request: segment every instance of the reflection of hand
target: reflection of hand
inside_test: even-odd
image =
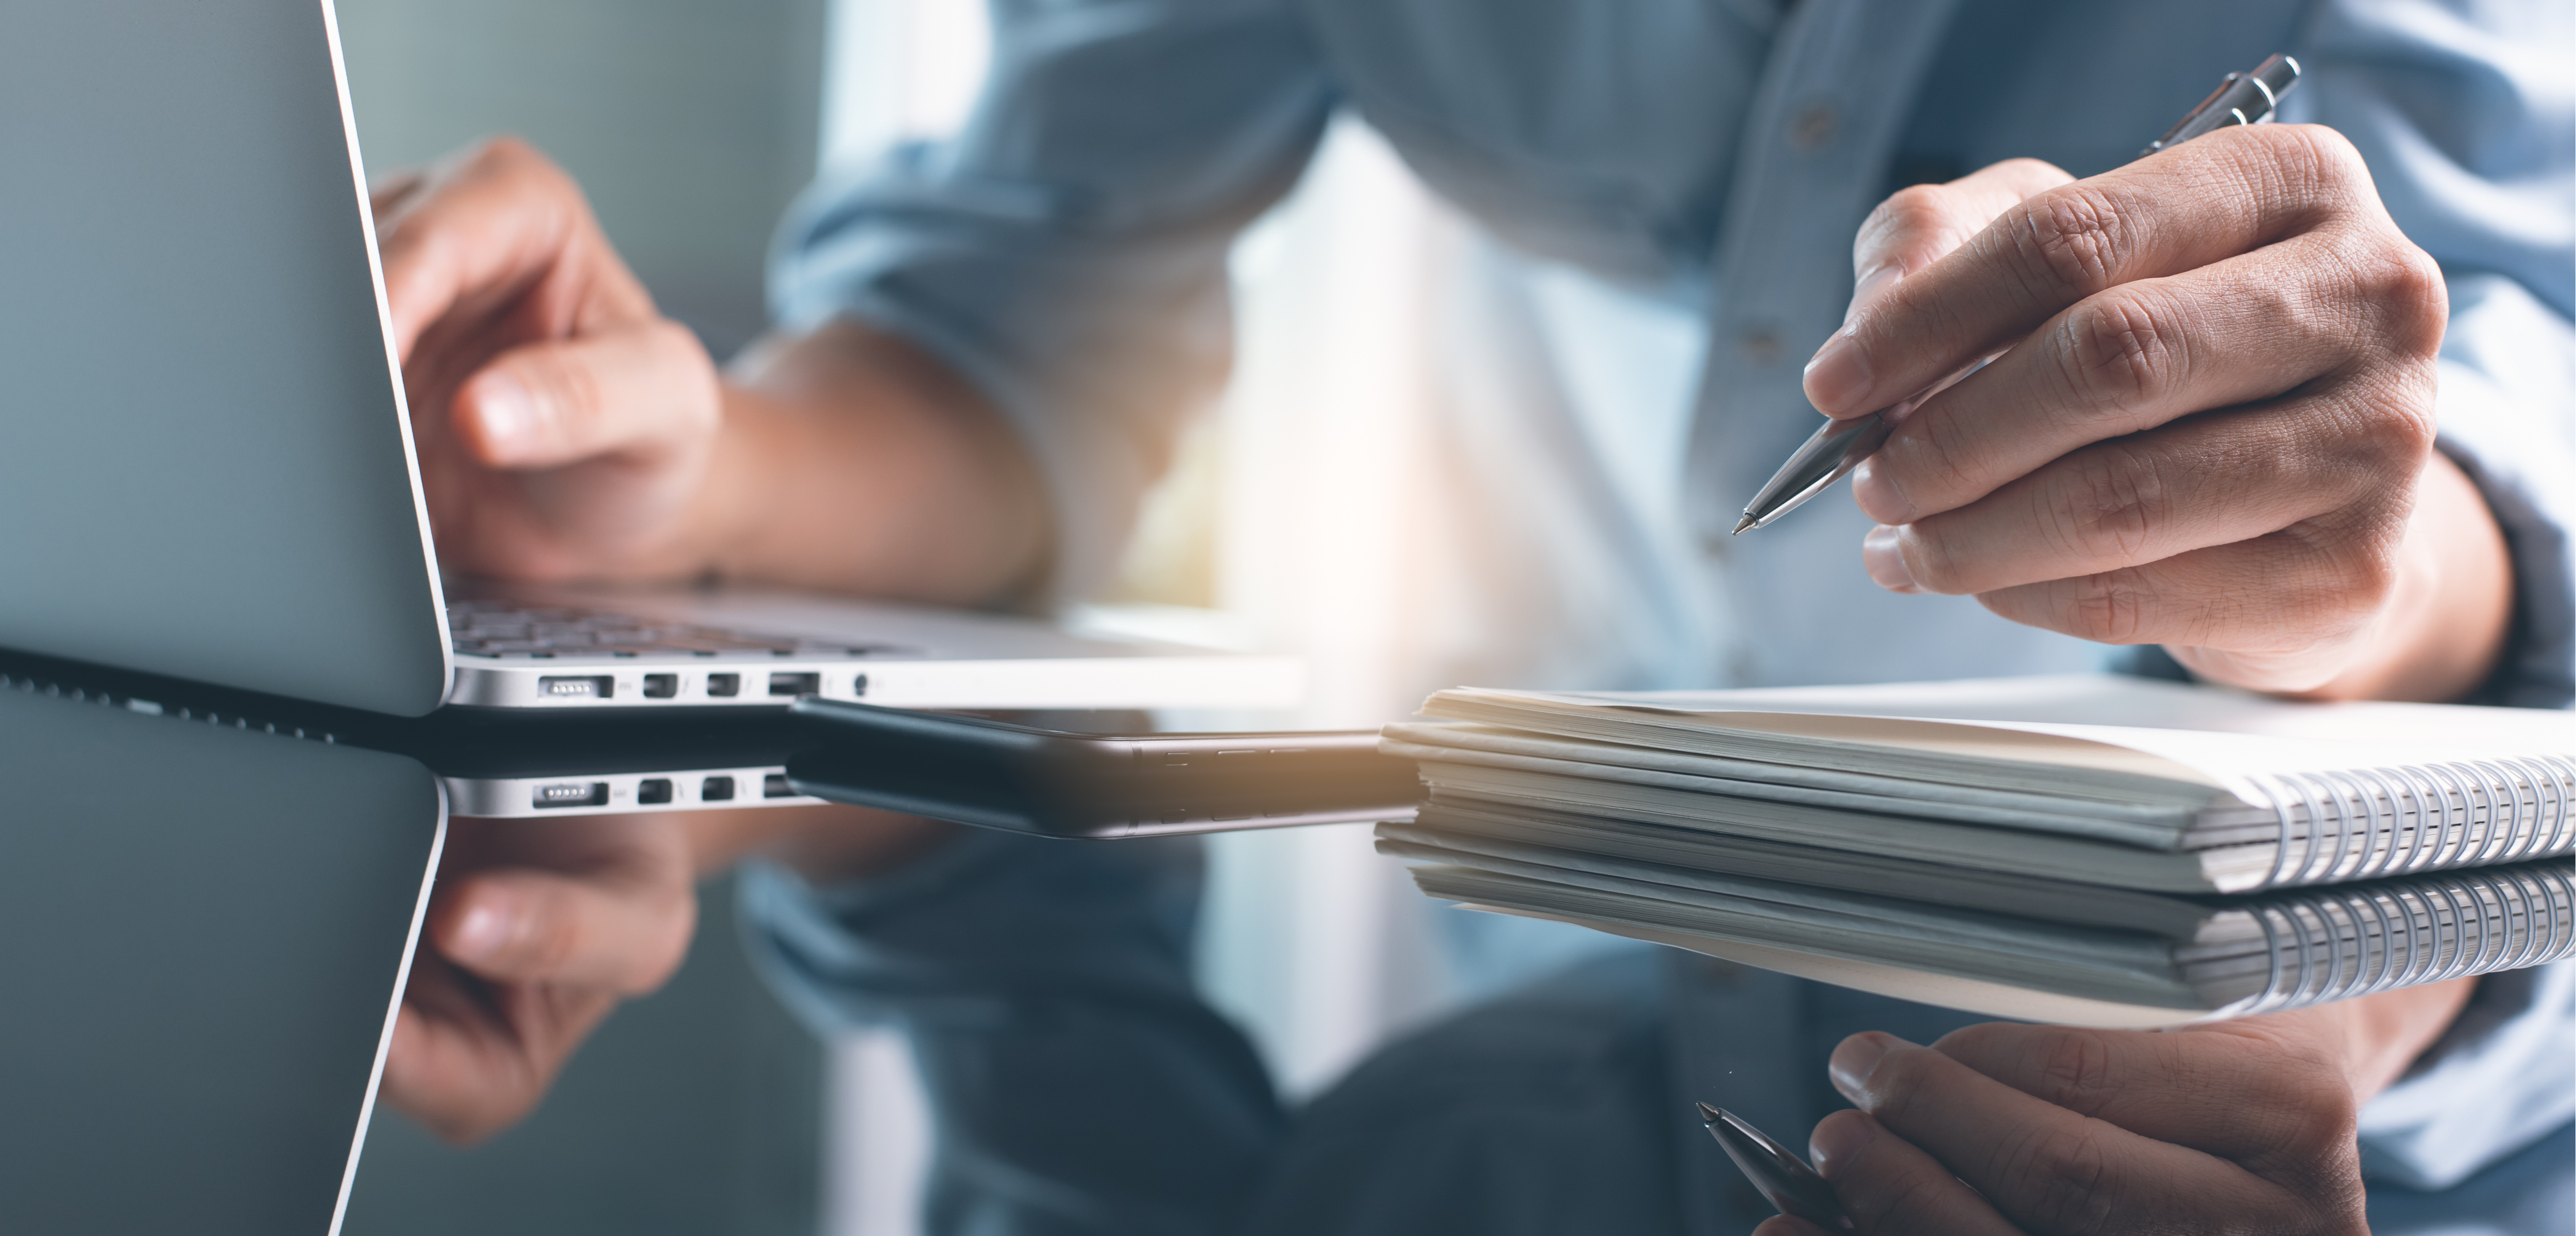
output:
[[[1897,403],[1997,351],[1992,364],[1916,407],[1854,479],[1859,504],[1878,523],[1863,551],[1872,578],[1896,590],[1968,594],[2013,620],[2111,643],[2164,643],[2196,674],[2252,689],[2454,699],[2481,682],[2502,646],[2512,592],[2501,537],[2475,490],[2449,462],[2432,457],[2434,364],[2447,313],[2440,270],[2389,221],[2359,155],[2331,129],[2274,125],[2221,131],[2082,183],[2033,160],[1997,164],[1954,184],[1904,190],[1873,213],[1855,244],[1859,284],[1851,317],[1808,367],[1806,392],[1826,414],[1849,418]]]
[[[427,497],[443,561],[472,573],[550,580],[574,575],[685,573],[687,553],[679,546],[722,419],[716,369],[691,332],[659,315],[649,295],[612,249],[576,185],[540,153],[506,139],[465,153],[425,177],[405,177],[379,188],[375,202],[395,338],[401,350]]]
[[[658,988],[679,965],[694,927],[693,863],[684,822],[674,814],[524,820],[454,819],[384,1072],[383,1097],[452,1142],[473,1142],[515,1122],[532,1110],[578,1043],[624,998]]]
[[[382,1096],[450,1141],[467,1142],[494,1134],[533,1111],[566,1059],[621,1000],[653,990],[668,979],[685,954],[696,920],[694,881],[755,850],[767,851],[820,882],[876,875],[933,848],[950,834],[950,826],[849,807],[779,807],[728,811],[563,817],[537,820],[454,819],[384,1072]]]
[[[1925,1049],[1877,1032],[1847,1038],[1832,1057],[1833,1083],[1861,1110],[1839,1112],[1817,1125],[1812,1150],[1860,1232],[1939,1236],[2200,1232],[2366,1234],[2354,1123],[2361,1104],[2392,1080],[2447,1026],[2475,984],[2468,980],[2172,1033],[2127,1032],[2000,1024],[1970,1026]],[[1755,1236],[1817,1236],[1821,1229],[1792,1218],[1774,1218]]]

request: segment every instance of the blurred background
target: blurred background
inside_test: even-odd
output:
[[[724,358],[763,331],[762,260],[778,217],[815,172],[954,128],[970,111],[987,53],[979,0],[339,0],[338,12],[363,149],[372,176],[432,162],[491,134],[518,134],[553,156],[584,185],[607,232],[664,307]],[[1422,372],[1443,274],[1472,259],[1465,236],[1368,130],[1340,123],[1301,188],[1237,247],[1238,372],[1150,503],[1121,578],[1074,620],[1090,628],[1308,653],[1315,668],[1314,723],[1371,727],[1408,712],[1432,684],[1409,675],[1435,625],[1419,618],[1438,604],[1433,545],[1386,530],[1421,525],[1432,375]],[[353,1236],[429,1233],[775,1233],[910,1236],[932,1134],[899,1039],[883,1033],[818,1044],[772,1002],[741,958],[726,887],[716,882],[687,965],[667,990],[622,1009],[578,1057],[535,1119],[470,1152],[448,1149],[395,1113],[379,1112],[346,1221]],[[1383,1038],[1451,1004],[1455,986],[1431,961],[1425,902],[1354,826],[1216,838],[1199,964],[1209,996],[1249,1028],[1292,1096],[1319,1089]]]

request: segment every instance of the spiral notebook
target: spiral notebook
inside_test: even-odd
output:
[[[1622,694],[1443,691],[1423,711],[1440,721],[1389,726],[1381,749],[1417,760],[1431,793],[1416,822],[1380,826],[1380,849],[1410,860],[1425,893],[1478,908],[1553,918],[1906,998],[2020,1018],[2140,1027],[2283,1008],[2576,956],[2576,717],[2541,711],[2397,705],[2296,705],[2229,692],[2106,676],[1774,691]]]
[[[2018,1019],[2144,1027],[2286,1009],[2427,982],[2527,967],[2576,956],[2576,862],[2562,859],[2224,899],[2194,899],[2105,889],[2054,898],[1960,885],[1945,891],[1889,879],[1905,896],[1688,869],[1515,844],[1436,812],[1419,822],[1379,826],[1379,850],[1416,863],[1415,880],[1424,893],[1474,908],[1549,918],[1899,997]],[[2028,916],[2008,909],[2049,911],[2061,917]]]
[[[1552,693],[1462,689],[1434,694],[1422,713],[1445,722],[1387,726],[1381,750],[1418,761],[1434,802],[1504,803],[1562,816],[1648,823],[1707,838],[1763,840],[2154,891],[2227,893],[2522,861],[2576,852],[2576,714],[2538,710],[2392,704],[2309,705],[2121,676],[2080,676],[1732,692]]]

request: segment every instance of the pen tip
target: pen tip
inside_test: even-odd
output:
[[[1715,1124],[1721,1121],[1725,1115],[1722,1110],[1704,1102],[1698,1102],[1696,1105],[1704,1123]]]
[[[1744,531],[1757,526],[1758,522],[1754,516],[1745,514],[1729,535],[1739,535]]]

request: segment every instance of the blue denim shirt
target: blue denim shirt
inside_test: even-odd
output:
[[[1595,471],[1577,450],[1541,444],[1569,476],[1514,476],[1506,486],[1550,485],[1549,526],[1510,544],[1572,539],[1586,552],[1549,565],[1600,574],[1628,623],[1595,633],[1557,619],[1535,586],[1527,663],[1500,667],[1529,687],[1542,654],[1591,637],[1637,647],[1631,661],[1561,685],[1603,688],[1931,678],[2074,668],[2063,642],[1986,616],[1973,602],[1887,595],[1844,569],[1866,520],[1837,501],[1729,544],[1736,507],[1816,422],[1799,389],[1800,364],[1840,323],[1856,224],[1898,180],[1953,175],[2008,156],[2038,156],[2085,176],[2124,162],[2226,73],[2286,48],[2309,70],[2283,118],[2333,124],[2362,150],[2395,221],[2445,267],[2454,312],[2440,377],[2443,444],[2479,480],[2507,530],[2522,584],[2522,613],[2498,700],[2564,708],[2576,694],[2576,574],[2566,530],[2576,517],[2576,201],[2567,5],[2423,0],[2191,0],[2076,4],[2018,0],[997,0],[994,74],[963,133],[818,182],[782,228],[773,283],[775,310],[791,326],[856,317],[918,340],[976,383],[1028,438],[1052,492],[1055,596],[1079,596],[1112,570],[1143,491],[1168,461],[1178,427],[1223,382],[1231,344],[1225,256],[1236,231],[1291,187],[1335,111],[1354,112],[1510,254],[1688,310],[1706,329],[1697,403],[1675,448],[1686,509],[1641,519],[1622,505],[1644,478]],[[1690,582],[1722,564],[1724,606],[1747,641],[1731,670],[1706,662],[1711,606]]]
[[[1027,438],[1052,490],[1055,596],[1076,596],[1106,575],[1183,419],[1221,384],[1229,357],[1225,252],[1237,231],[1293,185],[1331,115],[1354,112],[1493,238],[1502,257],[1695,316],[1704,330],[1698,389],[1677,442],[1679,510],[1640,515],[1635,476],[1566,450],[1551,511],[1600,577],[1624,623],[1610,640],[1532,607],[1523,662],[1495,673],[1534,686],[1551,648],[1610,646],[1579,685],[1640,687],[1954,676],[2066,669],[2091,653],[2061,638],[1813,568],[1849,556],[1864,520],[1839,502],[1727,545],[1734,507],[1815,423],[1798,387],[1800,363],[1841,319],[1857,222],[1894,185],[2032,155],[2084,176],[2122,163],[2225,73],[2286,48],[2309,70],[2284,118],[2333,124],[2359,146],[2398,225],[2444,265],[2454,310],[2439,377],[2442,445],[2478,482],[2506,530],[2520,589],[2514,636],[2491,698],[2557,708],[2576,697],[2576,333],[2576,18],[2566,5],[2376,0],[2176,0],[2131,4],[1985,0],[1034,0],[996,0],[995,73],[963,133],[817,184],[783,228],[773,286],[782,321],[857,318],[919,341],[977,384]],[[1479,1230],[1739,1230],[1749,1219],[1665,1100],[1710,1075],[1780,1079],[1731,1103],[1793,1138],[1828,1107],[1820,1059],[1842,1027],[1936,1034],[1945,1014],[1648,952],[1541,982],[1445,1030],[1454,1037],[1374,1062],[1305,1114],[1284,1113],[1240,1039],[1186,988],[1187,882],[1128,847],[1028,846],[981,838],[888,888],[813,891],[755,872],[754,933],[784,991],[818,1018],[895,1017],[913,1028],[941,1121],[939,1231],[1149,1231],[1397,1229],[1481,1189],[1568,1222]],[[2576,983],[2563,968],[2483,986],[2479,1015],[2364,1115],[2378,1207],[2422,1189],[2431,1209],[2512,1226],[2513,1207],[2563,1205]],[[1710,658],[1713,586],[1744,645],[1723,664]]]

